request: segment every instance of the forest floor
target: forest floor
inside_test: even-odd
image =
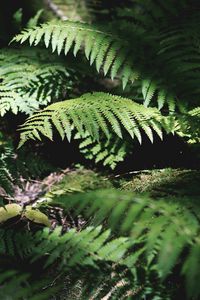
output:
[[[42,180],[21,180],[21,184],[15,186],[15,191],[13,198],[19,202],[27,205],[37,203],[38,199],[44,199],[52,193],[54,194],[65,194],[78,193],[101,189],[111,188],[129,191],[138,194],[144,193],[149,195],[152,199],[164,198],[168,201],[173,201],[179,199],[183,204],[188,202],[186,197],[191,197],[195,202],[200,194],[200,170],[180,169],[174,169],[170,168],[149,170],[134,171],[122,174],[112,175],[114,174],[105,174],[101,172],[84,168],[83,166],[78,168],[61,170],[53,172]]]
[[[42,180],[21,180],[22,187],[16,186],[15,189],[15,194],[14,196],[16,200],[25,202],[28,201],[32,201],[41,195],[51,190],[58,190],[63,189],[65,193],[82,192],[106,188],[118,188],[118,189],[131,191],[137,193],[149,193],[152,197],[175,196],[196,196],[200,195],[200,187],[199,183],[200,177],[200,171],[187,169],[174,169],[170,168],[149,170],[134,171],[121,174],[112,175],[108,174],[105,175],[101,172],[95,171],[81,167],[79,168],[69,169],[53,172]]]
[[[112,174],[106,174],[93,170],[87,169],[83,167],[71,169],[69,168],[61,171],[51,173],[50,175],[39,181],[25,181],[22,187],[16,186],[14,198],[26,205],[33,204],[33,206],[39,206],[43,205],[43,202],[51,200],[51,197],[63,195],[65,196],[76,193],[82,193],[100,189],[116,189],[128,191],[134,195],[139,195],[143,194],[148,195],[152,200],[163,199],[169,202],[177,202],[190,209],[190,206],[195,207],[195,213],[200,220],[200,212],[198,203],[200,192],[200,170],[178,169],[174,169],[170,168],[149,170],[134,171],[123,174],[114,175]],[[54,209],[48,213],[53,227],[57,225],[61,225],[64,231],[74,227],[81,229],[84,224],[84,220],[73,220],[71,216],[63,214],[62,209],[54,207]]]
[[[50,178],[60,178],[60,183],[56,185],[56,190],[61,188],[68,192],[83,192],[96,189],[111,188],[118,188],[118,189],[131,191],[137,193],[149,193],[152,197],[175,196],[190,196],[188,195],[196,196],[200,195],[200,187],[199,183],[200,177],[200,170],[178,169],[167,168],[163,169],[146,170],[136,171],[115,175],[105,175],[100,172],[87,169],[81,167],[76,169],[67,169],[62,172],[64,173],[55,173],[45,178],[43,182],[45,183],[51,182]]]

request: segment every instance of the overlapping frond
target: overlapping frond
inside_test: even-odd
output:
[[[176,266],[180,264],[181,271],[176,276],[184,275],[186,281],[185,286],[187,289],[188,297],[198,297],[199,294],[198,283],[200,277],[199,266],[200,256],[198,250],[200,246],[199,241],[199,220],[192,212],[185,208],[180,204],[160,200],[154,201],[146,196],[135,196],[122,192],[111,190],[104,191],[97,191],[82,195],[65,196],[65,195],[58,196],[53,199],[54,203],[61,205],[68,211],[73,209],[73,216],[81,214],[94,225],[97,226],[105,222],[110,229],[118,235],[130,236],[131,242],[133,238],[135,249],[132,255],[126,257],[123,261],[130,268],[141,268],[145,260],[147,265],[146,273],[151,273],[154,269],[160,278],[165,279],[169,276]],[[183,256],[183,252],[187,250],[187,255]],[[181,262],[178,260],[182,258]]]
[[[64,95],[66,95],[68,91],[72,86],[71,78],[73,77],[73,72],[68,71],[62,60],[52,55],[47,55],[46,51],[39,50],[35,51],[31,49],[3,49],[0,53],[0,77],[1,81],[0,86],[0,115],[4,116],[7,111],[11,111],[16,114],[20,111],[30,115],[41,106],[47,105],[50,101],[54,100],[62,99]]]
[[[23,43],[28,39],[30,44],[37,46],[42,40],[47,48],[51,47],[53,52],[56,51],[59,55],[62,51],[66,55],[71,49],[75,57],[81,48],[84,52],[86,57],[90,62],[90,64],[95,64],[98,73],[101,69],[104,75],[110,74],[111,78],[121,77],[124,89],[128,82],[133,82],[139,78],[141,83],[141,91],[144,99],[144,103],[147,107],[153,100],[157,102],[160,110],[164,105],[168,105],[170,111],[174,111],[176,103],[182,109],[182,105],[188,100],[192,106],[196,105],[196,98],[199,92],[198,84],[200,73],[199,63],[200,59],[198,48],[198,42],[199,36],[197,30],[196,22],[184,19],[182,23],[175,25],[169,23],[170,18],[175,17],[171,11],[169,18],[164,19],[164,14],[161,16],[163,21],[160,27],[157,26],[157,20],[154,20],[154,26],[144,29],[141,24],[137,24],[126,39],[126,33],[122,31],[121,35],[112,34],[112,26],[110,26],[110,32],[103,31],[93,25],[90,25],[68,21],[64,22],[54,21],[25,31],[15,37],[14,40]],[[148,21],[153,18],[146,5],[142,10],[141,14],[147,9],[148,13],[143,17]],[[142,16],[138,13],[138,18]],[[166,10],[163,8],[162,13]]]
[[[6,254],[10,256],[10,257],[25,258],[31,253],[34,239],[33,238],[32,233],[27,231],[22,231],[17,232],[13,229],[7,230],[1,228],[0,231],[1,243],[1,247],[0,252],[2,256]]]
[[[46,282],[42,279],[41,281],[33,282],[33,278],[31,283],[31,274],[27,273],[17,270],[11,268],[7,270],[6,271],[1,269],[0,272],[0,295],[1,299],[10,299],[14,300],[25,299],[35,300],[36,299],[40,300],[49,299],[50,295],[52,295],[55,288],[49,287],[49,289],[47,290],[42,290],[45,286]]]
[[[141,32],[141,38],[144,39],[147,35],[151,42],[140,63],[144,68],[141,73],[142,81],[142,91],[146,106],[153,100],[157,100],[159,108],[162,108],[165,104],[169,105],[170,110],[174,110],[174,105],[178,104],[180,109],[183,109],[182,105],[187,103],[187,106],[194,107],[198,105],[199,88],[198,84],[200,77],[200,65],[199,42],[200,38],[199,31],[199,4],[197,0],[185,1],[179,0],[175,2],[170,0],[164,1],[149,0],[145,1],[135,0],[129,8],[121,8],[118,13],[121,21],[114,23],[116,27],[118,23],[121,31],[124,36],[127,32],[134,41],[134,35],[132,32]]]
[[[162,139],[162,128],[167,127],[167,123],[163,117],[157,109],[150,108],[146,108],[143,106],[135,103],[131,100],[108,94],[99,92],[100,93],[85,94],[79,98],[56,103],[51,105],[29,118],[20,129],[21,133],[21,145],[29,139],[41,139],[41,134],[52,140],[53,138],[53,127],[55,127],[63,140],[65,136],[70,141],[74,129],[81,133],[82,133],[86,130],[94,139],[98,141],[100,137],[100,133],[103,133],[109,140],[110,130],[115,133],[118,137],[122,138],[122,129],[126,130],[132,138],[136,137],[141,144],[143,131],[152,142],[153,140],[153,132],[157,133]]]
[[[5,247],[1,249],[1,256],[7,254],[6,250],[9,243],[9,256],[10,254],[10,249],[13,245],[13,252],[16,248],[20,252],[20,258],[24,257],[30,265],[36,264],[43,259],[42,267],[44,272],[54,266],[54,275],[67,278],[68,284],[68,291],[67,296],[71,299],[69,295],[70,291],[76,290],[77,284],[81,285],[81,290],[75,299],[84,299],[95,295],[95,299],[100,299],[110,294],[116,297],[126,293],[141,295],[145,295],[150,287],[148,285],[138,290],[142,281],[138,279],[130,272],[129,268],[134,265],[134,255],[129,251],[134,241],[126,237],[113,238],[110,230],[102,230],[101,226],[95,227],[89,226],[78,233],[75,228],[62,235],[62,228],[58,227],[52,231],[44,229],[39,231],[35,234],[31,233],[27,233],[23,230],[17,234],[11,230],[7,230],[6,234],[1,234],[2,242]],[[161,292],[162,284],[158,282],[154,291],[154,295],[158,296]],[[48,294],[54,294],[52,290],[47,289],[47,296],[44,292],[43,299],[49,299]],[[45,284],[38,280],[35,285],[41,288]],[[29,237],[29,249],[25,243],[25,238]],[[27,292],[32,293],[33,291],[27,287]],[[26,291],[22,290],[22,295],[26,296]],[[25,248],[18,246],[23,245],[24,240]],[[102,272],[102,267],[106,272]]]
[[[121,74],[124,88],[129,80],[134,80],[138,78],[138,73],[132,65],[131,50],[127,42],[118,37],[95,28],[96,27],[85,24],[68,21],[64,22],[52,21],[52,22],[27,30],[16,36],[14,40],[23,44],[28,39],[30,44],[36,46],[40,41],[44,41],[45,45],[48,49],[51,45],[53,53],[55,50],[59,54],[63,51],[66,56],[70,49],[73,50],[74,56],[76,56],[79,50],[84,46],[84,51],[87,58],[91,64],[95,63],[98,72],[102,68],[105,75],[110,72],[111,78],[115,78],[117,74]]]
[[[188,143],[194,144],[198,144],[200,141],[200,107],[196,107],[196,108],[188,112],[187,114],[183,114],[178,117],[178,121],[176,127],[176,131],[180,136],[185,138],[186,139]]]
[[[103,163],[104,166],[107,166],[111,168],[111,169],[115,169],[118,163],[123,161],[128,153],[131,153],[132,148],[129,139],[122,139],[111,133],[109,138],[107,139],[103,138],[98,141],[97,141],[93,138],[91,136],[87,131],[83,134],[77,133],[74,138],[80,140],[79,149],[86,159],[93,160],[97,163]]]
[[[172,299],[168,296],[173,290],[173,286],[167,288],[167,283],[173,270],[176,269],[177,283],[183,274],[185,278],[185,283],[184,287],[188,294],[188,299],[193,298],[198,299],[199,293],[198,285],[199,281],[199,220],[190,210],[185,208],[180,204],[159,200],[155,201],[148,197],[135,195],[117,190],[104,190],[83,194],[83,193],[70,196],[65,194],[59,195],[57,192],[51,200],[51,205],[60,206],[74,217],[81,215],[87,222],[82,230],[70,229],[67,233],[62,233],[62,227],[57,227],[54,231],[46,228],[35,233],[28,232],[24,229],[18,233],[11,229],[2,229],[0,233],[2,246],[0,250],[1,256],[8,255],[13,258],[18,256],[22,259],[26,259],[30,266],[38,262],[42,262],[44,270],[54,266],[55,275],[67,276],[69,284],[68,288],[73,287],[75,282],[81,284],[81,294],[83,299],[95,294],[97,300],[109,294],[119,299],[125,294],[131,296],[143,297],[148,295],[152,299],[162,299],[163,293],[166,295],[166,299]],[[172,282],[176,288],[176,282]],[[105,224],[103,228],[100,224]]]

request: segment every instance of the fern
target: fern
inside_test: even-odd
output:
[[[176,127],[177,134],[178,134],[186,139],[188,143],[195,144],[199,144],[200,140],[200,115],[200,108],[198,107],[196,107],[196,108],[190,111],[186,114],[183,114],[178,117],[177,128]]]
[[[199,271],[199,221],[191,211],[183,207],[181,200],[179,204],[160,200],[154,201],[146,196],[140,196],[114,190],[105,190],[83,194],[83,193],[70,196],[54,194],[54,198],[51,199],[51,205],[61,206],[74,217],[82,215],[86,222],[80,232],[74,228],[62,234],[62,228],[58,227],[53,231],[48,229],[40,230],[35,233],[14,232],[13,230],[1,231],[1,241],[6,246],[1,248],[1,255],[8,253],[12,258],[14,254],[29,261],[30,267],[34,264],[42,261],[45,270],[54,266],[54,272],[68,276],[69,286],[71,282],[82,282],[82,300],[92,295],[96,294],[96,299],[101,299],[109,293],[113,296],[109,299],[123,299],[123,294],[137,295],[137,297],[147,296],[153,299],[162,299],[163,292],[169,300],[168,293],[173,292],[173,286],[167,292],[167,283],[170,279],[171,273],[176,272],[177,280],[184,274],[185,284],[180,288],[187,288],[188,298],[193,297],[198,299],[199,293],[198,285]],[[100,224],[105,224],[103,228]],[[162,286],[162,281],[166,288]],[[176,282],[173,282],[175,288]]]
[[[10,299],[14,300],[27,299],[34,300],[38,299],[39,300],[48,299],[48,297],[54,293],[52,292],[56,290],[52,288],[50,288],[46,291],[47,290],[42,291],[42,289],[47,283],[47,282],[43,280],[40,283],[39,281],[35,283],[35,282],[30,283],[31,278],[31,274],[26,273],[18,271],[18,270],[9,269],[7,270],[0,270],[0,297],[3,299]]]
[[[197,250],[199,246],[199,220],[188,210],[183,208],[181,204],[163,201],[153,201],[147,197],[137,196],[134,198],[131,193],[127,194],[123,192],[106,190],[88,193],[80,196],[76,195],[68,197],[64,195],[55,197],[52,201],[56,204],[62,205],[67,210],[73,209],[73,216],[82,214],[94,226],[98,226],[106,221],[107,225],[116,235],[128,235],[134,241],[135,249],[133,257],[126,257],[123,262],[132,269],[131,263],[137,266],[141,266],[141,260],[145,258],[148,267],[147,274],[155,269],[159,277],[163,280],[167,278],[179,262],[180,257],[185,260],[181,261],[181,271],[185,276],[188,295],[197,298],[199,294],[198,285],[199,275],[199,261],[200,257]],[[182,256],[185,248],[187,251],[187,255]],[[189,268],[192,273],[188,272]],[[195,279],[194,283],[191,278]],[[195,265],[192,263],[196,261]]]
[[[127,154],[131,152],[131,146],[129,140],[130,139],[121,139],[112,133],[109,138],[105,140],[105,138],[100,139],[99,142],[98,142],[92,138],[88,132],[87,132],[83,134],[77,133],[74,138],[80,140],[81,140],[79,147],[80,152],[83,153],[84,157],[91,160],[95,159],[95,163],[103,162],[103,165],[109,167],[114,170],[118,163],[123,161]]]
[[[150,8],[144,3],[144,16],[146,23],[150,22],[149,30],[133,23],[133,29],[127,39],[120,35],[112,34],[112,25],[110,32],[103,31],[97,28],[93,25],[82,24],[69,21],[63,22],[54,21],[22,32],[14,38],[15,41],[23,43],[28,40],[31,45],[37,46],[42,40],[47,48],[51,47],[53,52],[57,51],[59,55],[63,51],[66,56],[71,48],[75,57],[80,49],[83,49],[86,57],[90,62],[91,65],[95,63],[98,73],[101,69],[105,75],[110,74],[111,78],[120,77],[122,80],[123,88],[125,88],[128,82],[133,82],[140,77],[141,81],[141,90],[143,94],[145,106],[149,104],[156,97],[160,109],[167,103],[170,111],[174,111],[176,103],[181,107],[187,100],[196,104],[195,100],[199,92],[197,84],[199,80],[199,53],[195,42],[191,40],[194,34],[198,37],[195,21],[190,23],[186,20],[177,27],[169,23],[172,16],[169,11],[169,18],[164,19],[165,8],[162,12],[163,23],[161,27],[157,27],[157,19],[152,25],[152,18],[153,10],[157,4],[152,0]],[[150,49],[146,58],[146,49]],[[122,35],[127,35],[122,30]],[[183,80],[185,83],[184,87],[182,84]],[[145,16],[145,9],[147,12]]]
[[[178,1],[174,2],[170,0],[164,2],[152,0],[146,1],[136,1],[132,3],[131,9],[119,9],[120,22],[118,22],[122,35],[127,32],[131,35],[133,31],[140,33],[142,37],[148,35],[152,42],[148,50],[153,52],[153,56],[143,57],[143,59],[149,60],[148,69],[145,68],[141,73],[143,79],[142,86],[146,92],[144,95],[145,103],[147,104],[156,98],[160,109],[164,106],[167,102],[172,111],[175,104],[179,105],[180,110],[183,111],[183,105],[194,107],[198,104],[197,100],[199,92],[197,81],[199,81],[199,43],[199,4],[195,1]],[[130,21],[126,22],[126,17]],[[115,27],[118,24],[114,23]],[[132,25],[132,30],[130,24]]]
[[[30,49],[21,49],[17,50],[11,49],[3,49],[0,53],[0,77],[1,81],[0,86],[0,112],[1,116],[4,116],[6,112],[10,110],[15,114],[16,114],[20,111],[30,115],[41,106],[47,105],[51,100],[62,99],[64,94],[68,93],[72,87],[73,72],[67,70],[61,59],[59,59],[52,55],[46,56],[47,53],[41,50],[33,51]]]
[[[33,237],[29,240],[31,251],[25,252],[26,261],[29,261],[31,267],[43,258],[43,268],[47,270],[54,265],[54,272],[55,276],[59,272],[60,276],[64,275],[68,277],[69,288],[74,285],[70,282],[76,281],[83,282],[82,293],[82,298],[77,299],[84,299],[95,294],[95,299],[100,299],[110,293],[115,297],[122,296],[124,292],[139,295],[149,294],[148,287],[140,288],[138,292],[136,288],[141,286],[140,278],[135,277],[128,269],[134,264],[134,256],[129,249],[135,242],[127,237],[112,238],[110,230],[102,230],[101,226],[95,227],[88,226],[79,233],[74,228],[65,234],[61,234],[61,228],[51,231],[45,229],[34,234],[28,234]],[[158,283],[155,287],[154,294],[156,297],[161,291],[162,285]],[[91,273],[96,276],[96,280],[92,279]],[[11,244],[15,245],[14,240],[10,238]],[[102,274],[102,266],[106,272],[106,274]],[[5,243],[9,243],[7,239],[4,235]],[[21,239],[25,238],[21,232]],[[25,253],[22,247],[20,252]],[[83,275],[79,276],[80,270]],[[19,257],[23,257],[22,253]],[[78,270],[77,274],[74,270]],[[2,255],[5,253],[2,250]],[[124,277],[126,274],[127,278]],[[20,237],[18,233],[18,238]]]
[[[129,2],[131,10],[117,11],[120,21],[108,24],[106,29],[87,24],[70,21],[62,22],[57,20],[27,29],[12,40],[22,43],[29,41],[30,46],[43,45],[59,55],[73,52],[74,57],[81,51],[92,66],[103,76],[109,75],[118,88],[118,78],[122,81],[122,88],[130,87],[126,91],[127,98],[101,92],[83,95],[77,98],[66,93],[74,86],[74,74],[55,53],[50,55],[46,49],[4,49],[0,51],[0,113],[3,117],[8,110],[16,114],[20,111],[31,115],[20,128],[20,147],[28,140],[41,140],[43,135],[53,141],[55,129],[62,139],[81,139],[79,147],[86,157],[114,168],[119,161],[123,160],[130,147],[130,139],[136,138],[140,144],[145,134],[152,143],[155,133],[162,139],[163,131],[177,133],[189,142],[199,143],[199,109],[198,105],[200,72],[199,39],[199,5],[196,0],[182,1],[135,0]],[[170,299],[179,298],[182,293],[185,299],[199,299],[200,261],[199,210],[196,199],[190,198],[169,197],[152,199],[151,196],[134,194],[114,189],[85,193],[80,179],[76,178],[79,183],[75,188],[66,177],[61,184],[34,203],[33,207],[12,203],[0,208],[1,267],[0,274],[0,297],[15,299],[48,299],[55,294],[54,286],[59,288],[59,278],[67,284],[67,299],[86,299]],[[6,193],[12,193],[13,183],[13,175],[9,166],[13,161],[13,150],[0,155],[0,184]],[[59,18],[65,9],[59,0],[53,1],[54,11]],[[32,115],[34,111],[51,102],[56,102],[39,111]],[[88,180],[87,189],[94,189],[92,180]],[[142,99],[143,105],[138,104],[130,99]],[[9,271],[11,266],[18,271]],[[70,5],[70,0],[66,0],[65,4]],[[123,93],[118,89],[114,93]],[[152,105],[159,108],[148,108]],[[47,227],[41,230],[41,225]],[[45,213],[40,212],[41,207]],[[71,100],[61,101],[67,98]]]
[[[128,50],[127,52],[128,43],[125,42],[117,37],[113,36],[109,33],[106,33],[88,25],[80,23],[70,22],[72,21],[62,22],[54,21],[39,27],[24,31],[23,33],[15,37],[14,40],[22,43],[29,39],[30,45],[34,44],[36,46],[42,39],[44,42],[46,47],[52,46],[52,52],[57,51],[59,55],[63,50],[66,56],[67,54],[72,47],[75,57],[83,44],[84,46],[85,55],[90,62],[90,64],[96,63],[96,67],[98,71],[103,68],[105,76],[110,70],[111,78],[115,77],[120,69],[122,69],[123,85],[125,87],[129,79],[133,80],[138,77],[138,73],[130,68],[130,57],[127,58]],[[121,56],[118,56],[117,54],[120,49]]]
[[[110,127],[115,134],[121,138],[122,138],[122,127],[129,133],[132,138],[135,136],[141,144],[142,140],[141,129],[153,143],[153,130],[162,138],[162,126],[167,128],[167,123],[164,123],[162,115],[156,109],[150,108],[146,108],[130,100],[104,93],[94,93],[92,94],[86,94],[76,99],[56,103],[49,106],[42,111],[29,118],[20,129],[21,133],[21,139],[20,146],[25,143],[29,139],[41,139],[40,134],[45,136],[52,140],[53,136],[52,125],[54,125],[58,131],[62,139],[66,136],[69,141],[71,140],[72,132],[74,128],[79,132],[83,133],[85,129],[94,139],[99,140],[100,135],[100,131],[104,133],[107,138],[109,138]]]
[[[31,232],[20,230],[17,232],[15,230],[11,229],[0,229],[1,245],[0,252],[2,256],[7,254],[8,255],[13,258],[24,259],[32,252],[33,241],[34,241],[33,237],[31,233]]]

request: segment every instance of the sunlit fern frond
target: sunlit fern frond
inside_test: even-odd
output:
[[[199,38],[197,22],[184,19],[182,23],[175,25],[169,19],[173,17],[175,22],[176,16],[170,13],[170,17],[165,18],[162,14],[162,23],[159,28],[155,20],[153,28],[140,29],[140,25],[134,27],[127,36],[125,31],[117,34],[111,23],[109,32],[93,25],[89,25],[82,23],[68,21],[64,22],[55,21],[24,31],[13,39],[18,42],[23,43],[28,39],[30,44],[36,46],[42,41],[47,48],[51,47],[53,52],[55,51],[59,54],[63,51],[66,56],[71,49],[75,57],[78,51],[82,49],[90,63],[95,65],[98,72],[102,71],[105,76],[108,74],[113,79],[117,77],[122,79],[123,88],[125,88],[128,82],[133,82],[138,79],[141,80],[141,89],[146,107],[154,100],[156,100],[160,109],[167,105],[170,111],[174,111],[176,104],[180,106],[186,102],[191,103],[191,107],[196,106],[196,98],[199,92],[198,84],[200,76],[198,42]],[[196,20],[195,13],[193,10],[194,18]],[[151,14],[147,14],[147,15],[149,19]]]
[[[157,133],[162,139],[162,130],[163,128],[167,129],[168,125],[167,118],[164,118],[157,109],[151,108],[147,108],[142,105],[136,104],[132,100],[100,92],[99,93],[85,94],[79,98],[56,103],[51,105],[27,119],[20,129],[21,135],[21,145],[30,139],[36,140],[37,139],[41,140],[41,135],[43,135],[52,140],[53,140],[53,128],[55,127],[63,140],[66,136],[70,142],[74,129],[82,134],[86,131],[98,142],[101,132],[109,139],[111,131],[112,132],[122,139],[122,130],[127,131],[132,138],[136,137],[140,144],[142,141],[142,131],[146,134],[149,139],[153,142],[153,132]]]
[[[121,73],[122,77],[123,85],[125,87],[129,79],[132,80],[138,78],[138,73],[132,64],[130,47],[127,42],[120,38],[109,33],[107,33],[92,26],[82,23],[68,21],[64,22],[53,21],[23,32],[14,38],[15,41],[22,43],[29,39],[30,45],[38,45],[39,41],[44,41],[46,47],[52,47],[52,52],[57,51],[59,55],[63,50],[66,56],[70,49],[73,50],[75,57],[79,51],[83,46],[86,57],[90,62],[90,64],[95,63],[98,71],[102,68],[105,75],[110,72],[111,78],[115,78],[117,74]]]

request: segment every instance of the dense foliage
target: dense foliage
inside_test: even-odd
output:
[[[7,4],[0,4],[0,114],[1,118],[0,133],[0,255],[0,299],[200,299],[200,247],[199,172],[189,170],[133,171],[129,169],[126,174],[135,176],[133,182],[111,172],[129,156],[139,144],[141,152],[147,140],[155,144],[172,135],[182,143],[189,153],[189,157],[198,163],[200,135],[200,108],[198,103],[200,74],[200,41],[199,28],[200,6],[197,0],[144,0],[111,1],[57,0],[18,2],[9,0]],[[66,145],[74,152],[79,148],[79,155],[85,159],[84,163],[100,168],[104,175],[86,170],[80,165],[76,165],[72,155],[66,152]],[[71,164],[55,163],[68,155],[72,157]],[[65,155],[61,157],[56,152],[60,144]],[[149,151],[140,159],[148,162]]]

